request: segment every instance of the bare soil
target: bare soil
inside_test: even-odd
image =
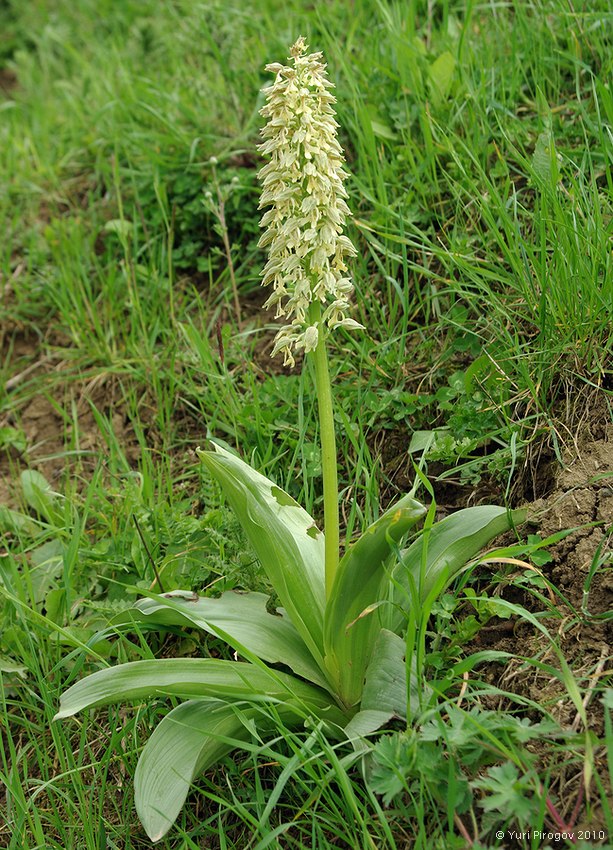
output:
[[[14,427],[24,434],[27,448],[24,454],[11,447],[0,452],[0,503],[13,508],[20,508],[19,473],[25,468],[36,468],[54,487],[68,469],[78,475],[91,474],[99,462],[104,459],[106,447],[93,411],[93,407],[109,421],[116,439],[131,462],[137,463],[140,449],[126,413],[119,402],[121,393],[116,376],[102,372],[78,380],[71,373],[70,360],[66,358],[58,337],[44,343],[37,337],[20,332],[0,336],[0,359],[9,365],[9,377],[5,389],[14,396],[15,402],[8,412],[0,415],[0,427]],[[27,385],[36,381],[37,391],[33,394]]]
[[[595,440],[589,435],[578,444],[554,477],[554,485],[549,495],[528,505],[530,523],[542,539],[569,529],[573,531],[548,549],[553,559],[539,569],[555,590],[551,615],[541,620],[564,657],[581,690],[588,729],[603,741],[605,732],[602,690],[613,682],[613,425],[605,424],[600,430],[604,437]],[[546,637],[525,619],[500,620],[495,617],[477,636],[467,651],[471,652],[486,648],[506,651],[520,656],[503,663],[491,663],[479,669],[480,678],[502,690],[545,706],[564,729],[577,733],[585,731],[580,711],[570,697],[564,681],[521,658],[537,658],[541,663],[561,671],[561,665],[553,643],[548,647]],[[552,773],[558,811],[567,824],[579,829],[589,824],[591,829],[605,828],[603,813],[592,807],[585,785],[584,765],[581,759],[557,758],[543,746],[536,745],[535,750]],[[511,575],[502,596],[534,613],[543,611],[544,605],[534,594],[513,583],[519,572]],[[608,774],[605,747],[596,747],[594,754],[595,767],[604,782]],[[512,697],[491,698],[491,707],[510,710],[514,702]]]
[[[0,97],[9,97],[18,84],[17,78],[11,70],[7,68],[0,68]]]

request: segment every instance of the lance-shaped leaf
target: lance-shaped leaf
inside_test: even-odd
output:
[[[269,597],[261,593],[228,591],[217,598],[199,597],[195,594],[177,591],[140,600],[133,607],[116,616],[113,621],[114,625],[124,625],[136,621],[155,626],[181,626],[196,627],[215,635],[226,641],[240,654],[252,654],[270,664],[281,663],[288,666],[296,674],[322,687],[327,688],[327,682],[299,634],[287,616],[282,613],[275,615],[268,612],[266,606]]]
[[[344,729],[349,737],[362,736],[378,729],[393,718],[407,720],[409,707],[418,705],[420,693],[416,677],[412,674],[410,683],[407,683],[406,645],[404,640],[387,629],[381,629],[375,643],[371,661],[367,668],[359,712],[351,720]]]
[[[362,751],[368,749],[366,742],[359,740],[380,729],[390,721],[394,716],[393,712],[373,709],[359,710],[343,730],[351,742],[355,750]]]
[[[365,672],[371,657],[373,646],[382,625],[377,603],[389,596],[386,569],[391,554],[405,535],[426,513],[426,508],[410,496],[405,496],[371,525],[348,550],[340,562],[326,610],[324,637],[326,666],[337,683],[338,692],[344,704],[349,707],[357,704],[361,697]]]
[[[389,711],[394,717],[407,720],[407,704],[408,694],[405,657],[406,651],[405,641],[397,635],[386,629],[382,629],[378,634],[371,662],[367,668],[361,703],[361,710],[372,710]],[[412,682],[412,694],[417,696],[416,684]]]
[[[218,700],[191,700],[181,704],[164,717],[147,742],[140,757],[134,779],[136,808],[140,819],[150,839],[155,842],[160,840],[172,825],[180,812],[193,781],[198,775],[219,761],[225,754],[238,747],[250,737],[248,723],[259,715],[256,708],[246,706],[236,707]],[[292,725],[303,722],[297,715],[280,706],[278,712],[285,724]]]
[[[414,600],[419,604],[425,600],[435,587],[442,590],[458,571],[464,567],[495,537],[509,530],[512,525],[523,521],[525,513],[521,511],[509,511],[501,506],[483,505],[461,510],[434,524],[428,532],[417,539],[402,554],[402,558],[394,572],[395,600],[396,604],[391,629],[396,632],[402,627],[404,619],[401,610]]]
[[[323,669],[323,614],[325,602],[324,553],[324,537],[308,513],[286,493],[239,458],[216,445],[213,451],[198,451],[199,455],[210,472],[218,482],[241,524],[284,608],[319,666]]]
[[[185,698],[200,697],[215,697],[230,700],[268,701],[273,700],[297,706],[304,706],[304,710],[343,726],[347,719],[333,704],[330,695],[320,689],[289,674],[248,663],[205,658],[186,658],[182,659],[157,659],[134,662],[100,670],[72,685],[61,697],[60,708],[54,719],[70,716],[81,710],[119,701],[134,701],[155,696],[170,695]]]

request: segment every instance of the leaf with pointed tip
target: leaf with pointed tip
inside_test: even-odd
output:
[[[214,451],[198,450],[198,454],[225,494],[290,619],[321,669],[325,669],[323,662],[323,614],[325,603],[324,553],[324,535],[317,528],[311,516],[286,493],[239,458],[214,444]]]
[[[430,689],[418,683],[414,669],[411,675],[410,688],[407,688],[406,642],[396,634],[386,629],[381,629],[376,641],[372,659],[367,669],[360,708],[364,711],[371,710],[388,711],[395,717],[406,720],[408,715],[406,710],[418,706],[420,696],[423,698],[425,692],[430,693]]]
[[[123,664],[98,671],[72,685],[61,697],[59,710],[54,719],[68,717],[81,710],[120,701],[134,701],[155,696],[170,695],[186,698],[197,697],[219,697],[230,700],[241,699],[252,701],[276,701],[297,706],[303,705],[307,711],[341,725],[346,722],[346,717],[337,709],[328,693],[289,674],[248,663],[206,658],[178,658],[174,659],[154,659]]]
[[[380,729],[394,717],[394,712],[372,709],[367,709],[358,711],[346,726],[344,730],[349,739],[359,739]],[[360,745],[357,749],[364,749]]]
[[[326,664],[337,684],[339,695],[347,706],[357,705],[361,697],[365,672],[371,657],[373,646],[382,625],[382,620],[376,611],[377,603],[388,596],[386,567],[395,547],[407,533],[426,513],[426,508],[410,496],[405,496],[371,525],[348,550],[340,562],[325,613],[324,639]]]
[[[258,715],[257,709],[249,706],[234,706],[214,699],[183,702],[162,719],[142,751],[134,778],[135,802],[138,815],[150,839],[156,843],[167,833],[181,811],[192,783],[198,775],[215,764],[226,754],[251,738],[247,723]],[[292,725],[301,722],[300,717],[280,707],[279,713],[285,723]]]
[[[194,594],[173,592],[139,600],[132,608],[120,613],[112,620],[115,625],[138,621],[147,624],[166,626],[194,626],[226,640],[238,653],[245,654],[245,650],[270,664],[281,663],[288,666],[296,674],[324,688],[328,687],[326,680],[299,634],[287,616],[282,613],[275,615],[268,612],[266,606],[269,597],[262,593],[227,591],[218,598],[199,597]]]
[[[234,747],[227,738],[244,738],[247,732],[246,728],[231,705],[215,700],[190,700],[173,709],[157,726],[143,750],[139,760],[134,779],[136,810],[148,836],[154,842],[159,841],[173,824],[182,808],[194,778],[215,763]]]
[[[523,521],[525,513],[521,511],[509,511],[502,506],[482,505],[458,511],[436,523],[405,550],[401,561],[394,572],[396,612],[393,618],[392,631],[399,631],[403,624],[402,608],[407,606],[407,598],[414,599],[413,587],[418,592],[418,604],[424,601],[435,587],[441,589],[494,538],[507,531],[515,524]]]
[[[406,651],[405,641],[397,635],[386,629],[381,629],[375,643],[372,659],[367,669],[359,712],[352,718],[344,729],[348,737],[360,737],[376,731],[392,719],[407,719],[407,697],[412,705],[418,705],[419,691],[416,679],[411,678],[410,695],[407,691],[407,677],[405,657]]]

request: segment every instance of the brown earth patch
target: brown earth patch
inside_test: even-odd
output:
[[[552,638],[551,646],[544,635],[526,619],[490,620],[467,648],[467,652],[491,649],[509,652],[519,656],[506,662],[487,664],[479,668],[478,675],[482,680],[504,691],[530,700],[546,708],[567,732],[579,734],[585,730],[580,708],[571,698],[565,682],[558,676],[562,668],[556,646],[562,654],[579,688],[588,728],[600,741],[604,741],[605,731],[602,690],[613,683],[613,427],[604,428],[604,439],[582,441],[555,477],[555,486],[550,495],[529,505],[529,520],[542,539],[568,529],[572,532],[548,548],[552,560],[540,567],[542,574],[552,585],[550,614],[539,618]],[[567,823],[573,822],[576,828],[589,824],[591,828],[605,828],[602,811],[598,808],[598,794],[592,785],[591,811],[585,805],[584,767],[582,758],[564,758],[543,746],[536,749],[543,769],[550,771],[552,779],[551,789],[558,799],[558,810]],[[518,573],[513,573],[501,587],[501,596],[535,613],[542,612],[545,606],[535,593],[515,583]],[[594,767],[603,783],[608,783],[607,753],[604,745],[595,744]],[[514,700],[503,694],[483,700],[489,708],[514,711]],[[526,662],[522,658],[534,658],[551,669]],[[582,744],[578,740],[576,752],[581,752]]]
[[[7,68],[0,68],[0,96],[9,97],[18,84],[17,78],[13,71]]]
[[[558,473],[556,490],[547,499],[534,502],[531,509],[539,516],[540,535],[545,536],[570,528],[577,529],[556,545],[552,552],[554,559],[551,570],[551,580],[567,597],[573,607],[581,607],[590,572],[594,572],[585,603],[590,616],[599,616],[612,611],[613,593],[613,571],[611,567],[611,537],[613,526],[613,426],[609,425],[605,439],[582,444],[577,455]]]
[[[26,445],[25,452],[9,446],[0,451],[0,503],[13,508],[20,508],[19,475],[24,469],[33,468],[42,473],[54,488],[65,472],[87,477],[105,457],[107,447],[94,413],[94,409],[106,419],[110,430],[130,463],[136,463],[140,453],[139,444],[122,402],[123,394],[116,375],[106,372],[90,373],[86,378],[71,371],[71,361],[65,358],[63,349],[20,331],[0,340],[0,353],[9,377],[4,387],[9,403],[5,412],[0,414],[0,428],[13,427],[23,435]],[[56,335],[52,341],[56,344],[62,340]]]

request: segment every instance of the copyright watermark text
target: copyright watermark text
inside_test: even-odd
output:
[[[496,830],[495,837],[499,840],[507,839],[513,841],[529,840],[550,841],[559,841],[568,840],[573,842],[580,841],[603,841],[606,837],[606,833],[602,830],[574,830],[557,831],[541,830],[528,830],[524,831],[512,830]]]

